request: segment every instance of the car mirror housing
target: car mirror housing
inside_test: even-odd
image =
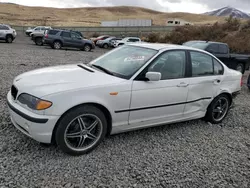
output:
[[[161,80],[161,76],[162,76],[160,72],[147,72],[146,74],[146,78],[150,81],[160,81]]]

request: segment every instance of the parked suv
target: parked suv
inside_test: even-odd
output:
[[[45,34],[43,33],[47,30],[53,29],[49,26],[40,26],[42,27],[38,27],[33,30],[30,34],[31,39],[33,40],[33,36],[37,34],[39,35],[40,34]]]
[[[34,28],[33,29],[29,27],[25,32],[27,36],[32,36],[30,35],[34,32],[43,32],[47,29],[45,28],[53,29],[49,26],[38,26]]]
[[[122,40],[119,38],[114,37],[110,37],[104,40],[98,40],[96,44],[97,47],[98,45],[98,47],[107,49],[107,48],[111,47],[111,42],[117,40]]]
[[[8,43],[12,43],[15,38],[16,38],[17,34],[15,29],[12,29],[9,25],[1,24],[0,25],[0,40],[4,40]]]
[[[141,42],[141,39],[137,37],[127,37],[123,39],[119,41],[118,41],[113,45],[116,47],[126,44],[134,43],[137,42]]]
[[[93,42],[91,40],[83,39],[80,35],[73,31],[65,30],[57,30],[53,29],[45,32],[45,35],[43,39],[43,43],[50,45],[53,49],[60,49],[63,47],[71,47],[80,49],[86,51],[90,51],[95,48],[95,46]]]

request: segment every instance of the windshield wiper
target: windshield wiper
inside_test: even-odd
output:
[[[89,66],[91,66],[101,70],[106,73],[110,75],[114,75],[115,74],[101,66],[93,64],[91,65]]]

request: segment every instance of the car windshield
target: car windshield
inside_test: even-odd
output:
[[[208,43],[202,42],[189,42],[185,43],[182,45],[187,46],[195,48],[202,49],[202,50],[206,49],[206,48],[208,45]]]
[[[149,60],[159,51],[151,49],[135,46],[123,46],[119,48],[114,50],[113,50],[106,54],[91,62],[89,65],[95,68],[99,67],[99,70],[101,66],[101,68],[107,70],[103,72],[108,72],[115,76],[122,78],[129,79]]]

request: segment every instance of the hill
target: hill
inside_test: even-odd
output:
[[[218,16],[231,16],[235,18],[248,18],[249,20],[250,16],[249,14],[235,8],[228,6],[229,7],[224,7],[220,9],[205,13],[205,15]]]
[[[152,19],[154,25],[165,25],[166,19],[169,18],[179,18],[191,22],[195,24],[200,24],[213,23],[217,21],[223,21],[224,18],[213,16],[185,13],[166,13],[138,7],[123,6],[115,7],[81,8],[60,8],[32,7],[6,3],[0,3],[0,23],[4,23],[12,25],[21,25],[25,26],[40,25],[63,26],[100,26],[101,21],[135,18],[140,19]]]

